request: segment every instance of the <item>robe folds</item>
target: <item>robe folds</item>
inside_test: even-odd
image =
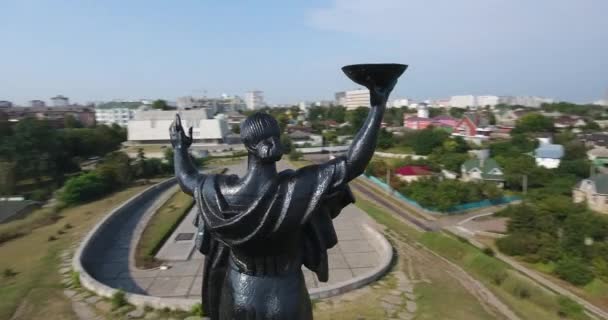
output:
[[[194,194],[198,210],[198,214],[195,223],[197,227],[196,247],[205,257],[202,296],[204,309],[212,319],[218,318],[221,292],[226,273],[231,264],[236,265],[241,273],[257,276],[271,276],[300,269],[302,264],[315,273],[320,281],[324,282],[328,281],[328,262],[327,251],[338,243],[332,221],[343,208],[355,200],[346,182],[346,161],[344,157],[339,157],[320,165],[312,165],[296,170],[286,170],[279,173],[276,178],[260,187],[257,194],[237,200],[238,205],[231,205],[224,197],[222,189],[232,187],[239,177],[227,175],[208,175],[202,178]]]

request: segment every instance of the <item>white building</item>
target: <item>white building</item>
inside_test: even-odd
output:
[[[128,125],[129,120],[133,119],[134,115],[136,111],[134,109],[126,108],[96,108],[95,113],[96,123],[101,124],[109,125],[116,124],[125,127]]]
[[[450,107],[466,108],[469,107],[477,107],[478,105],[476,96],[470,95],[461,95],[457,96],[451,96],[449,102]]]
[[[477,96],[476,101],[478,106],[483,107],[488,106],[493,107],[499,104],[500,99],[498,96],[492,95],[480,95],[482,96]]]
[[[537,166],[552,169],[558,168],[561,161],[561,159],[564,155],[564,146],[557,144],[552,144],[550,138],[538,138],[539,142],[539,146],[534,152],[535,161]]]
[[[608,106],[608,99],[602,99],[604,100],[600,100],[593,102],[593,104],[603,106]]]
[[[353,110],[359,107],[363,107],[370,108],[370,94],[368,89],[359,89],[357,90],[345,91],[345,102],[344,106],[345,106],[347,110]]]
[[[424,103],[420,103],[417,107],[417,116],[420,118],[429,118],[429,112],[428,105]]]
[[[343,92],[336,92],[335,95],[335,104],[339,106],[344,106],[346,103],[346,92],[342,91]]]
[[[265,102],[264,101],[264,96],[263,91],[259,91],[255,90],[254,91],[250,91],[246,93],[245,100],[245,104],[246,102],[247,109],[252,110],[260,109],[266,106]]]
[[[553,99],[534,96],[503,96],[499,98],[499,103],[510,105],[521,105],[527,107],[533,107],[537,108],[541,106],[541,104],[546,103],[551,103],[555,102]]]
[[[394,99],[389,105],[389,107],[396,108],[408,107],[412,102],[410,99],[406,98],[402,98],[400,99]]]
[[[55,107],[65,107],[69,106],[69,99],[66,97],[61,95],[57,95],[57,96],[51,98],[52,106]]]
[[[135,143],[169,143],[170,139],[169,134],[169,128],[175,118],[176,111],[163,111],[155,110],[153,111],[138,111],[135,115],[133,119],[128,122],[128,141]],[[229,133],[227,122],[224,118],[212,118],[209,109],[201,109],[197,110],[187,110],[179,111],[182,121],[183,129],[188,130],[191,126],[193,129],[193,138],[195,143],[213,145],[223,143],[225,138]]]

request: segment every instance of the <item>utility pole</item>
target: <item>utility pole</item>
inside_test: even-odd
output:
[[[390,169],[391,168],[387,167],[386,176],[386,182],[388,186],[387,191],[389,195],[393,192],[391,192],[392,188],[390,182],[391,175],[390,174]]]

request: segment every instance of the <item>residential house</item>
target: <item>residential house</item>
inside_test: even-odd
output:
[[[597,132],[593,133],[581,134],[578,136],[581,141],[584,142],[587,147],[597,147],[599,146],[604,147],[608,147],[608,133],[600,132]]]
[[[608,213],[608,174],[599,174],[580,181],[573,189],[573,201],[576,203],[586,202],[590,209],[603,213]]]
[[[415,181],[421,178],[430,177],[435,174],[433,173],[428,166],[422,165],[407,165],[396,169],[395,173],[398,178],[403,181],[410,182]]]
[[[562,115],[555,118],[554,117],[554,122],[555,128],[560,129],[564,129],[577,128],[582,127],[586,125],[586,122],[580,117],[568,115]]]
[[[539,138],[540,144],[538,148],[533,152],[535,159],[536,165],[540,167],[544,167],[549,169],[553,169],[559,167],[561,159],[564,155],[564,149],[562,145],[556,144],[551,143],[550,139],[546,138]]]
[[[601,166],[605,166],[608,162],[608,148],[599,146],[598,147],[594,147],[594,148],[587,151],[587,155],[589,159],[590,160],[596,165]]]
[[[452,131],[453,129],[460,120],[446,115],[439,115],[432,118],[416,116],[408,117],[404,117],[404,127],[409,129],[416,130],[421,130],[426,128],[430,126],[447,129],[448,131]]]
[[[489,119],[480,113],[476,112],[466,112],[463,117],[456,125],[452,133],[453,136],[460,136],[469,141],[479,144],[483,141],[488,140],[493,130],[489,123]]]
[[[413,116],[404,119],[404,127],[414,130],[422,130],[430,126],[432,121],[430,118],[424,118],[417,116]]]
[[[495,182],[499,187],[503,187],[505,179],[503,170],[495,160],[491,158],[479,158],[475,159],[470,159],[464,162],[461,167],[461,180],[466,181],[484,181]]]

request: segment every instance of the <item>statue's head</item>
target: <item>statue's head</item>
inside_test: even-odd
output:
[[[283,154],[283,152],[280,141],[280,128],[278,122],[269,114],[261,112],[258,112],[251,115],[241,124],[240,135],[243,142],[249,153],[254,155],[263,161],[268,162],[275,162],[280,160]]]

